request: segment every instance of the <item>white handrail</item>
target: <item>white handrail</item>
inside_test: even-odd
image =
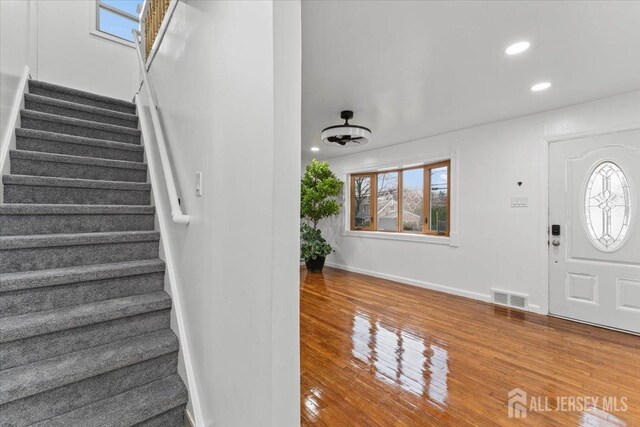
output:
[[[174,179],[173,174],[166,147],[164,135],[161,127],[160,120],[153,94],[153,89],[150,84],[143,58],[139,39],[141,35],[140,31],[134,29],[132,31],[137,52],[143,83],[146,87],[146,92],[154,130],[165,179],[170,204],[172,221],[179,224],[189,224],[191,218],[183,213],[180,206]]]

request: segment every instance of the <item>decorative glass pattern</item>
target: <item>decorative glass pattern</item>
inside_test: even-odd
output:
[[[618,249],[623,243],[627,235],[631,214],[631,202],[629,185],[625,175],[618,165],[609,161],[601,163],[594,169],[589,178],[585,193],[585,204],[584,209],[587,229],[591,242],[597,249],[608,252]]]

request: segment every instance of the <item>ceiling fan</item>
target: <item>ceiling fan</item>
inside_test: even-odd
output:
[[[342,125],[337,125],[328,127],[323,130],[321,137],[323,142],[328,145],[344,147],[347,146],[355,146],[364,145],[370,142],[371,138],[371,130],[365,127],[351,124],[349,122],[353,117],[353,111],[347,110],[341,112],[340,117],[346,122]]]

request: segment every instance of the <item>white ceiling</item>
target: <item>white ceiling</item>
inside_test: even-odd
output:
[[[305,1],[302,6],[303,108],[302,126],[303,158],[328,158],[381,147],[480,124],[556,108],[633,90],[640,89],[640,2],[457,1],[428,2],[412,1]],[[361,148],[336,148],[321,144],[320,135],[324,127],[340,123],[339,111],[350,108],[356,113],[352,123],[371,127],[373,142]],[[504,55],[504,48],[521,39],[531,41],[531,49],[515,57]],[[553,85],[546,91],[534,93],[528,89],[535,83],[547,80]],[[320,153],[311,153],[310,146],[320,146]]]

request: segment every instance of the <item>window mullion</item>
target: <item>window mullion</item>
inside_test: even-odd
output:
[[[351,174],[350,179],[350,229],[355,231],[355,218],[357,214],[355,199],[355,182],[356,176]]]
[[[423,200],[424,217],[423,232],[426,233],[430,233],[430,197],[429,199],[430,191],[430,168],[426,167],[424,169],[424,177]]]
[[[402,192],[403,184],[402,176],[403,174],[401,169],[397,171],[398,176],[397,185],[398,189],[397,190],[397,203],[398,209],[397,207],[398,212],[397,219],[397,231],[402,233],[402,217],[403,209],[402,200],[403,200],[402,196]]]
[[[372,199],[370,204],[371,222],[371,226],[373,231],[377,231],[377,178],[379,174],[375,173],[371,175],[371,191]]]
[[[449,161],[447,165],[447,218],[447,222],[446,235],[449,235],[450,231],[451,221],[450,213],[451,207],[451,187],[450,189],[451,181],[451,162]]]

